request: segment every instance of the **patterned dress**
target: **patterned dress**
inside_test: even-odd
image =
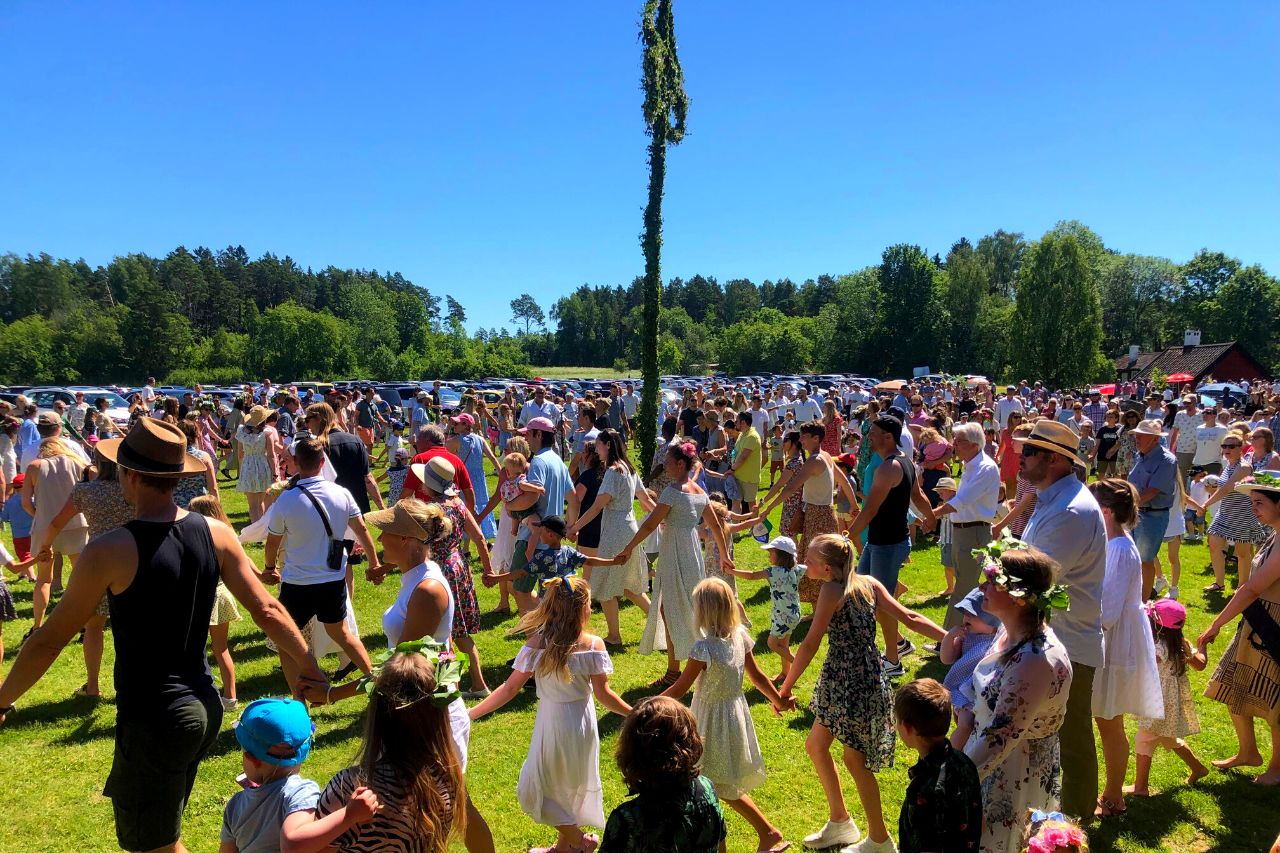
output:
[[[182,509],[186,509],[194,498],[208,494],[205,472],[181,477],[173,497],[174,503]],[[203,450],[190,445],[187,450],[188,454],[203,463],[211,457]]]
[[[659,496],[658,503],[669,506],[653,586],[652,602],[639,649],[641,655],[666,650],[665,633],[670,631],[676,660],[686,660],[696,638],[692,605],[692,590],[705,577],[702,556],[698,541],[697,526],[709,502],[706,494],[682,492],[676,485],[668,485]]]
[[[798,491],[783,502],[781,512],[779,529],[783,535],[795,535],[791,532],[791,525],[795,514],[800,508],[802,501],[802,494]],[[804,464],[804,459],[798,454],[785,461],[784,471],[790,472],[791,477],[795,477]]]
[[[1009,652],[997,650],[1002,632],[990,652],[976,667],[973,677],[975,727],[963,751],[975,762],[982,784],[985,823],[982,844],[983,853],[1016,853],[1020,846],[1028,809],[1056,810],[1061,792],[1060,750],[1058,733],[1064,718],[1073,670],[1066,651],[1050,628],[1044,634],[1028,638]],[[1049,663],[1048,675],[1040,664],[1041,659]]]
[[[133,520],[135,516],[134,507],[124,498],[121,485],[117,480],[94,480],[80,483],[75,486],[70,497],[77,511],[83,515],[88,525],[88,535],[90,539],[112,531]],[[109,616],[108,596],[104,593],[95,610],[95,615]]]
[[[746,659],[754,643],[745,628],[740,626],[727,638],[705,637],[694,643],[689,657],[707,664],[699,678],[691,707],[704,743],[702,772],[712,783],[719,797],[726,800],[739,799],[766,781],[765,768],[748,705],[742,689]]]
[[[637,475],[611,467],[606,472],[598,492],[612,496],[601,515],[601,532],[597,553],[600,558],[608,559],[617,555],[639,529],[633,511],[635,495],[641,486]],[[595,567],[591,582],[593,598],[599,602],[620,596],[627,590],[641,595],[648,592],[648,566],[642,549],[636,549],[627,564],[619,566]]]
[[[1248,496],[1232,490],[1221,501],[1208,531],[1211,536],[1216,535],[1231,541],[1255,545],[1260,545],[1266,542],[1271,533],[1270,528],[1260,523],[1254,516]],[[1220,480],[1225,483],[1236,474],[1241,462],[1223,468]]]
[[[726,836],[726,828],[720,804],[711,782],[701,775],[690,782],[667,789],[648,791],[622,803],[610,813],[597,853],[717,853],[720,843]]]
[[[1169,658],[1164,643],[1156,643],[1155,651],[1163,698],[1164,717],[1160,719],[1138,719],[1138,729],[1157,736],[1180,738],[1195,734],[1200,730],[1189,683],[1185,668],[1181,675],[1176,674],[1173,660]]]
[[[439,565],[449,584],[455,603],[453,625],[451,636],[456,640],[480,631],[479,608],[473,580],[462,554],[463,539],[467,536],[464,524],[466,508],[457,497],[436,501],[453,524],[450,534],[431,543],[430,559]]]
[[[876,609],[873,601],[864,601],[847,595],[832,617],[828,629],[828,649],[810,705],[817,721],[827,728],[840,743],[863,754],[867,769],[873,772],[893,764],[895,734],[889,685],[884,676],[876,642]]]
[[[1231,713],[1239,716],[1260,717],[1272,726],[1280,725],[1280,664],[1265,651],[1246,619],[1241,617],[1234,637],[1219,663],[1205,691],[1206,696],[1226,705]],[[1260,594],[1257,600],[1268,612],[1273,620],[1280,620],[1280,580]],[[1274,537],[1254,558],[1253,573],[1257,573],[1270,555],[1275,543]]]
[[[268,435],[264,432],[252,432],[243,425],[236,431],[236,440],[239,444],[239,475],[236,488],[241,493],[265,493],[271,485],[272,479],[271,467],[266,454]]]

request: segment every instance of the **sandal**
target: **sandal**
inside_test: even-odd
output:
[[[1123,806],[1100,796],[1097,801],[1098,808],[1095,811],[1095,817],[1101,818],[1119,816],[1124,815],[1127,811],[1127,806]]]
[[[101,699],[101,692],[94,693],[88,692],[88,683],[82,685],[73,692],[73,697],[83,697],[95,699]]]
[[[680,672],[672,672],[668,671],[661,677],[648,685],[648,689],[653,689],[664,690],[674,685],[680,677]]]
[[[1202,588],[1204,593],[1222,593],[1226,591],[1224,585],[1215,582]]]

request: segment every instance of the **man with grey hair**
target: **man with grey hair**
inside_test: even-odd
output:
[[[964,614],[955,607],[978,585],[978,565],[972,554],[973,549],[985,547],[991,540],[991,525],[996,516],[999,502],[1000,474],[998,465],[984,452],[985,439],[982,425],[971,421],[956,426],[953,431],[954,454],[965,464],[956,495],[933,510],[935,518],[950,514],[952,518],[952,552],[955,565],[956,582],[947,609],[944,626],[949,630],[961,622]]]
[[[420,428],[416,436],[416,448],[418,452],[411,460],[410,468],[397,499],[412,497],[431,502],[432,498],[421,489],[421,480],[411,471],[414,465],[423,464],[435,457],[443,457],[453,465],[455,475],[454,484],[470,512],[475,513],[475,494],[472,482],[464,464],[460,458],[445,447],[445,436],[442,428],[434,424],[429,424]]]

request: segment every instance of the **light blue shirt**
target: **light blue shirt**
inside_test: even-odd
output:
[[[220,838],[221,842],[234,842],[239,853],[276,853],[280,848],[280,831],[286,817],[295,812],[313,810],[318,803],[321,793],[317,783],[293,774],[257,788],[243,790],[232,796],[225,808]]]
[[[1058,581],[1065,585],[1070,598],[1070,610],[1053,610],[1050,625],[1064,645],[1072,662],[1097,668],[1103,663],[1103,641],[1101,619],[1101,594],[1106,558],[1106,532],[1102,512],[1092,493],[1072,472],[1046,488],[1037,490],[1037,504],[1023,535],[1023,540],[1045,552],[1062,566]]]
[[[1156,488],[1161,492],[1142,508],[1165,511],[1173,506],[1177,489],[1177,460],[1173,453],[1162,446],[1157,446],[1147,453],[1139,455],[1127,478],[1140,494],[1148,488]]]
[[[532,396],[523,406],[520,412],[518,420],[520,426],[524,426],[532,419],[538,417],[547,417],[554,426],[558,426],[561,418],[560,408],[547,397],[540,406]]]
[[[31,419],[24,419],[21,423],[18,436],[17,451],[20,472],[25,470],[26,466],[36,458],[41,440],[35,420]]]
[[[563,517],[568,493],[574,489],[567,467],[552,447],[547,447],[535,454],[531,461],[527,478],[530,483],[542,486],[545,491],[533,508],[533,512],[540,518],[556,515]],[[527,541],[531,530],[522,523],[517,534],[517,541]]]

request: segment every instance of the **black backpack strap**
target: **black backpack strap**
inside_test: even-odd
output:
[[[331,540],[335,538],[327,513],[323,507],[311,492],[299,482],[295,482],[291,488],[295,487],[301,491],[310,501],[320,516],[324,525],[327,536]]]

